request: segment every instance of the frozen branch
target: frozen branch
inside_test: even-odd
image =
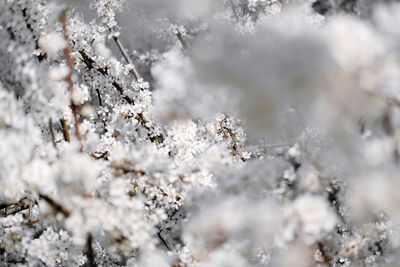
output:
[[[80,126],[80,112],[81,106],[74,102],[73,96],[74,92],[73,71],[73,63],[71,55],[71,50],[69,45],[69,41],[67,25],[67,10],[64,9],[60,15],[59,20],[62,26],[63,34],[64,39],[66,44],[64,49],[64,53],[66,61],[66,65],[68,66],[69,70],[65,80],[67,82],[70,95],[70,103],[72,111],[74,121],[75,135],[79,142],[81,143]]]

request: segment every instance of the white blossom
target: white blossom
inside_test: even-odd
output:
[[[322,234],[328,233],[333,230],[336,224],[336,217],[331,210],[327,202],[323,198],[315,196],[309,195],[303,195],[298,198],[293,204],[294,211],[298,214],[300,221],[302,231],[308,239],[313,239],[320,238]]]
[[[61,34],[53,32],[54,33],[49,33],[44,35],[40,37],[39,41],[38,41],[40,46],[49,56],[50,57],[55,58],[59,52],[60,51],[65,48],[66,44],[64,39]]]

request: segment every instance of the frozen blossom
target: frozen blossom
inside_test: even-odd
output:
[[[65,48],[66,45],[65,40],[61,34],[59,33],[50,33],[42,36],[40,38],[38,42],[39,46],[47,53],[49,57],[55,58],[61,50]]]
[[[73,90],[72,97],[72,101],[76,104],[82,104],[89,99],[90,95],[89,94],[88,87],[86,86],[79,86],[81,87],[77,87]]]
[[[302,231],[305,235],[306,239],[316,239],[320,238],[323,234],[328,233],[334,229],[336,222],[336,217],[324,198],[308,195],[304,195],[295,200],[293,204],[294,211],[298,214],[300,221]]]

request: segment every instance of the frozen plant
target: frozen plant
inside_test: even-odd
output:
[[[96,0],[88,1],[0,0],[0,266],[104,266],[165,267],[336,266],[400,266],[400,179],[400,32],[399,28],[400,4],[389,0],[192,0]]]

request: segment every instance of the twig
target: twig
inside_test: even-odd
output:
[[[68,87],[70,94],[70,103],[73,115],[74,121],[75,130],[75,134],[77,138],[80,142],[81,144],[80,125],[79,116],[80,106],[74,102],[73,98],[74,86],[72,74],[73,67],[73,63],[71,55],[71,51],[68,40],[69,39],[68,35],[67,22],[67,11],[65,8],[61,13],[59,19],[60,22],[62,26],[63,36],[64,39],[66,43],[64,50],[63,49],[66,60],[66,65],[68,66],[69,70],[68,74],[65,79],[68,85]],[[82,146],[81,149],[82,151]]]
[[[118,48],[126,61],[131,67],[130,71],[133,75],[136,81],[139,81],[141,78],[135,66],[129,56],[126,50],[122,44],[117,36],[113,36],[113,38],[115,42],[116,43]]]
[[[57,145],[56,143],[54,131],[53,124],[52,120],[50,118],[49,123],[49,128],[52,140],[53,147],[56,149],[57,149]]]
[[[176,34],[177,37],[181,44],[184,49],[187,49],[188,47],[187,43],[184,39],[182,33],[178,30]]]
[[[328,199],[331,205],[334,209],[341,223],[345,224],[345,219],[342,214],[340,210],[340,202],[338,196],[340,191],[340,187],[336,184],[336,182],[331,179],[328,184],[326,191],[328,192]]]
[[[24,198],[19,201],[20,202],[9,204],[1,204],[0,207],[0,217],[5,217],[16,214],[17,213],[21,211],[28,210],[32,205],[32,201],[27,198]]]
[[[96,89],[97,94],[99,103],[100,108],[101,107],[103,107],[103,105],[101,96],[100,91],[99,89]],[[101,116],[99,116],[102,121],[105,133],[107,130],[107,125],[105,121],[105,120],[102,119]]]
[[[164,238],[163,238],[161,234],[162,230],[157,233],[158,238],[162,241],[163,245],[169,250],[167,251],[171,251],[171,249]]]
[[[242,157],[240,152],[236,134],[234,132],[231,128],[227,127],[227,117],[226,114],[224,119],[220,121],[220,130],[223,134],[224,139],[231,139],[231,152],[233,156],[238,156],[243,160],[241,161],[245,161],[247,160],[243,157]]]
[[[95,68],[95,62],[85,51],[81,50],[79,52],[82,57],[82,59],[81,59],[89,70],[94,69],[95,69],[104,76],[108,76],[108,72],[107,68]],[[112,84],[117,90],[120,94],[123,94],[124,92],[122,85],[114,81]],[[129,103],[134,105],[134,101],[130,98],[127,96],[123,98]]]
[[[150,133],[154,130],[152,128],[148,126],[148,122],[146,118],[144,117],[143,113],[138,113],[135,117],[135,118],[148,132],[148,136],[151,142],[158,144],[162,144],[164,140],[164,136],[161,134],[154,136]],[[82,60],[86,66],[89,70],[94,69],[96,70],[104,76],[108,76],[108,72],[106,68],[95,67],[95,62],[86,52],[81,50],[79,52],[82,57]],[[124,90],[122,86],[118,83],[115,80],[112,84],[115,89],[121,94],[123,99],[128,103],[134,105],[135,103],[133,99],[128,96],[124,95]]]
[[[34,29],[33,29],[31,24],[29,21],[30,16],[29,15],[26,8],[24,8],[21,10],[25,21],[27,29],[29,30],[32,35],[33,38],[31,39],[35,40],[35,49],[39,49],[38,39],[35,34]],[[40,55],[36,55],[36,59],[37,58],[39,62],[44,60],[46,57],[46,55],[44,54],[38,54]],[[15,39],[15,35],[14,38],[10,38],[13,39]]]
[[[111,166],[111,167],[117,171],[121,171],[123,174],[132,173],[133,173],[139,176],[143,176],[147,173],[144,172],[146,171],[140,170],[135,169],[120,165],[112,163]]]
[[[99,89],[96,89],[97,94],[99,102],[99,105],[102,107],[103,106],[102,101],[101,95]]]
[[[237,22],[239,22],[239,18],[237,13],[236,10],[235,6],[232,1],[233,0],[229,0],[230,5],[233,12],[235,18]]]
[[[70,142],[71,140],[69,131],[66,119],[60,119],[60,123],[62,128],[64,140],[67,142]]]
[[[48,196],[43,194],[39,194],[40,198],[42,199],[47,203],[56,211],[62,214],[66,217],[69,217],[71,214],[71,212],[65,208],[59,203],[53,199]]]
[[[317,247],[318,245],[318,250],[319,250],[321,254],[320,253],[321,259],[323,261],[319,262],[322,263],[326,265],[326,266],[330,266],[332,262],[332,259],[328,254],[326,250],[326,246],[321,242],[318,242]]]
[[[109,152],[107,151],[103,152],[99,152],[91,153],[88,154],[95,159],[103,159],[108,160],[109,154]],[[96,153],[99,153],[99,155],[94,154]]]
[[[93,247],[93,237],[90,233],[87,235],[86,246],[86,253],[88,260],[88,266],[92,267],[96,267],[97,265],[95,261],[95,257]]]

